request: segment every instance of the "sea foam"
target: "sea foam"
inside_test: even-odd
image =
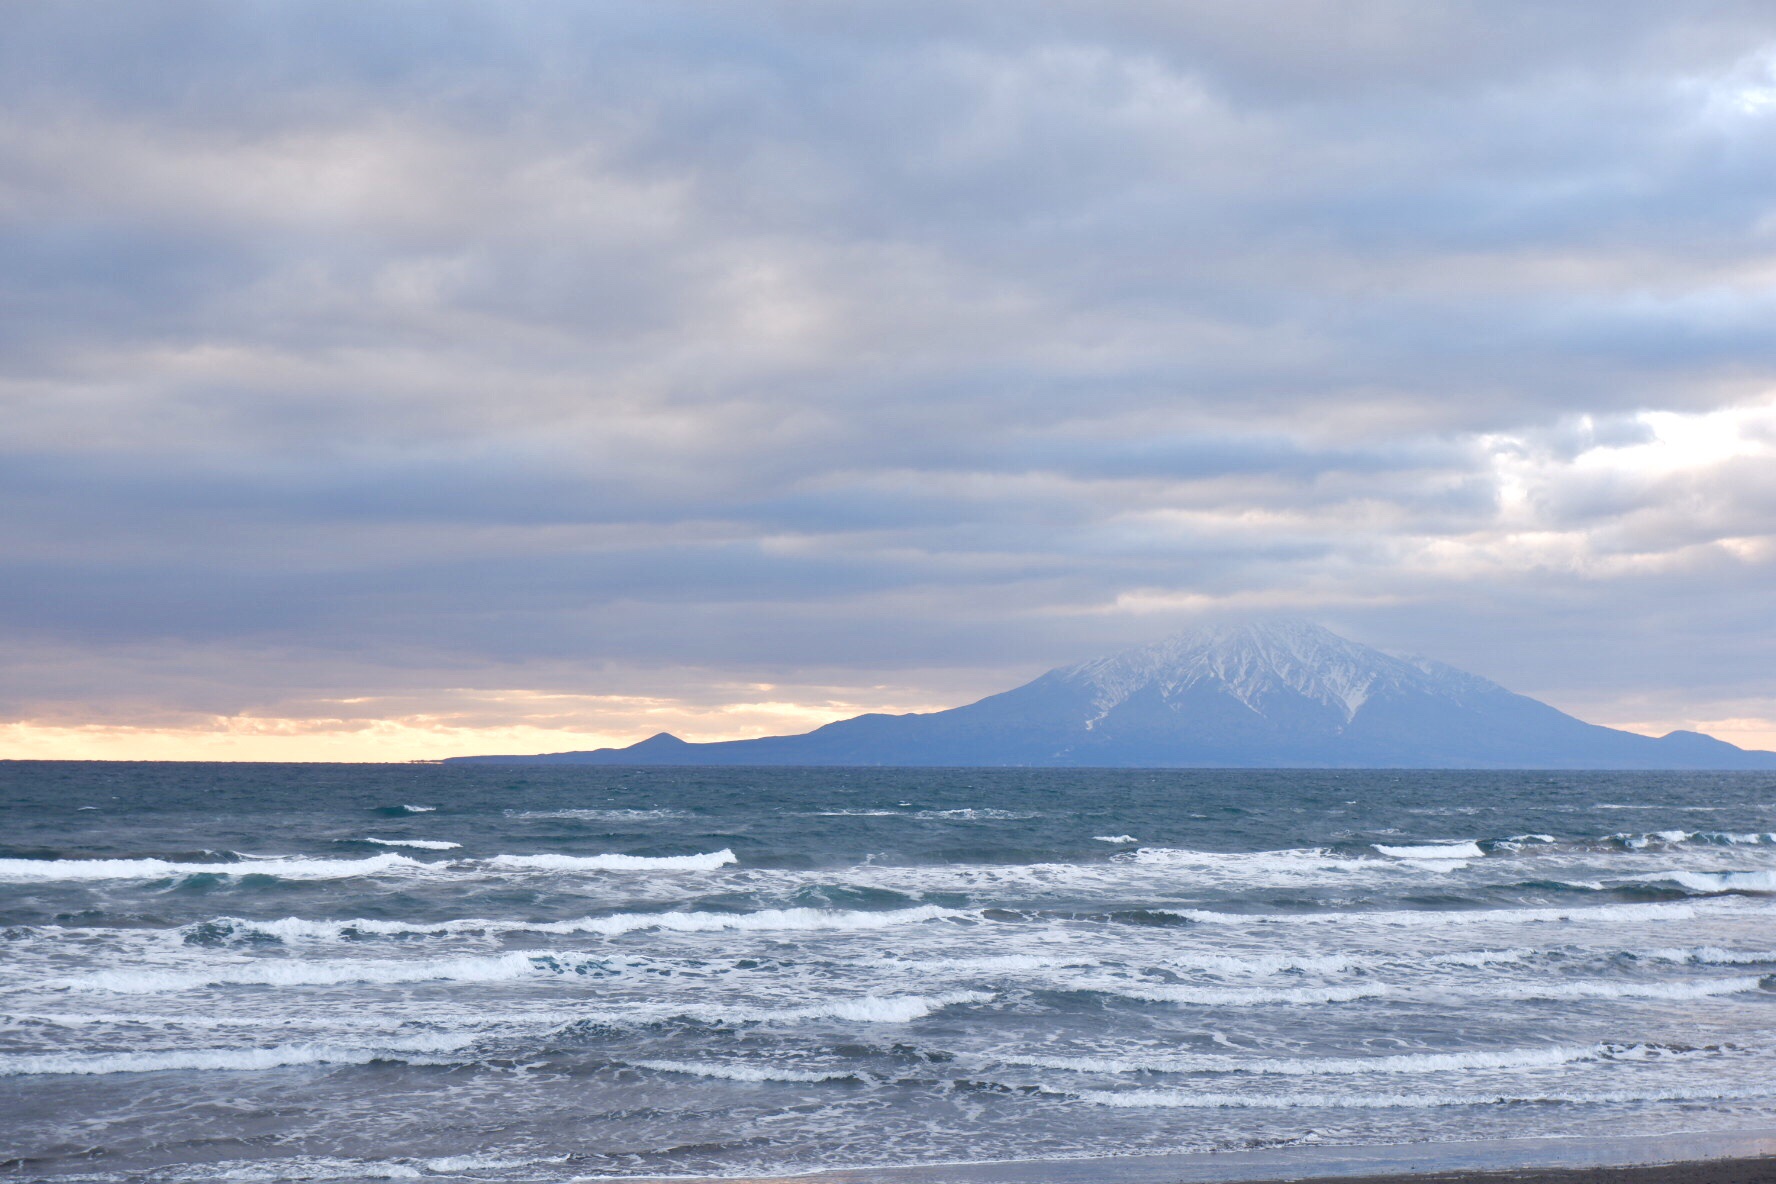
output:
[[[0,881],[35,882],[76,880],[161,879],[203,874],[232,876],[265,875],[288,879],[339,879],[437,867],[392,853],[351,860],[294,857],[284,858],[252,858],[229,862],[175,862],[158,859],[29,860],[25,859],[0,859]]]
[[[395,984],[445,980],[464,983],[501,981],[534,976],[547,971],[545,961],[555,956],[545,952],[515,952],[496,956],[418,959],[398,961],[348,960],[270,960],[235,963],[202,970],[183,971],[140,968],[103,971],[68,979],[62,984],[69,990],[132,994],[175,992],[210,986],[258,986],[291,987],[349,984]],[[583,955],[563,955],[567,958],[585,960]]]
[[[69,1075],[100,1075],[171,1071],[248,1071],[317,1064],[366,1064],[380,1060],[412,1060],[414,1055],[456,1052],[474,1042],[471,1036],[436,1035],[389,1041],[374,1047],[343,1047],[320,1043],[303,1043],[244,1049],[186,1049],[159,1051],[99,1053],[16,1054],[0,1056],[0,1076],[62,1074]]]
[[[1408,1109],[1528,1104],[1609,1104],[1766,1098],[1773,1096],[1771,1090],[1716,1088],[1634,1091],[1439,1094],[1417,1091],[1388,1094],[1346,1094],[1319,1092],[1274,1095],[1144,1090],[1110,1091],[1085,1090],[1063,1095],[1104,1106],[1227,1109]]]
[[[438,840],[388,839],[368,837],[360,841],[376,845],[440,851],[458,849],[463,845],[456,842]]]
[[[1290,1057],[1198,1055],[1099,1057],[1057,1057],[1017,1056],[1005,1058],[1006,1063],[1093,1074],[1192,1073],[1299,1076],[1387,1075],[1542,1068],[1587,1061],[1635,1058],[1624,1054],[1625,1046],[1594,1044],[1590,1045],[1413,1053],[1362,1057]]]
[[[675,856],[640,856],[621,854],[606,854],[580,856],[561,854],[499,855],[482,862],[493,870],[561,872],[630,870],[712,870],[739,862],[731,850],[723,849],[715,852]]]
[[[970,918],[978,914],[936,906],[919,906],[907,909],[875,911],[802,908],[760,910],[747,913],[692,912],[622,913],[557,921],[532,921],[461,918],[432,922],[402,922],[368,918],[313,920],[292,917],[275,920],[251,920],[234,917],[217,918],[203,924],[277,937],[284,940],[338,940],[366,936],[413,936],[474,934],[533,933],[557,935],[588,934],[611,936],[649,930],[692,933],[728,931],[870,931],[943,919]]]
[[[1711,872],[1678,871],[1661,872],[1651,879],[1665,880],[1700,893],[1725,893],[1732,892],[1765,893],[1776,892],[1776,870],[1760,870]]]
[[[1419,861],[1462,860],[1483,858],[1485,853],[1475,841],[1466,842],[1397,846],[1372,843],[1373,848],[1383,854],[1394,858]]]
[[[717,1063],[664,1060],[636,1060],[627,1062],[635,1067],[660,1072],[744,1082],[757,1082],[814,1083],[856,1079],[856,1072],[823,1072],[795,1070],[765,1065],[724,1062]]]

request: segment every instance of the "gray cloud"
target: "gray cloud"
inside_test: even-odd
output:
[[[1765,5],[1371,3],[1337,5],[714,5],[175,5],[29,9],[0,46],[0,642],[12,656],[0,693],[11,718],[153,718],[283,709],[359,691],[413,698],[463,686],[699,696],[727,680],[858,688],[893,683],[902,701],[941,702],[1213,612],[1289,607],[1597,711],[1636,701],[1776,704],[1766,587],[1776,564],[1776,288],[1776,15]]]

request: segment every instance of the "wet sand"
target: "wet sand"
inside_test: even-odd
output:
[[[1246,1151],[1075,1159],[959,1163],[846,1169],[751,1179],[681,1178],[634,1181],[630,1184],[1776,1184],[1776,1129],[1611,1136],[1356,1146],[1286,1146]]]
[[[1291,1184],[1336,1180],[1337,1184],[1776,1184],[1776,1155],[1747,1159],[1712,1159],[1660,1165],[1490,1171],[1472,1171],[1377,1175],[1362,1177],[1290,1177]],[[1282,1179],[1264,1184],[1281,1184]]]

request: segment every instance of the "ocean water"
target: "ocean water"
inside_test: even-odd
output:
[[[828,1167],[1776,1127],[1776,776],[1751,774],[515,768],[0,763],[0,1158],[14,1177],[66,1180],[523,1180],[782,1173]]]

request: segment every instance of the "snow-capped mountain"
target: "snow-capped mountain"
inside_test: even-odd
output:
[[[1084,723],[1088,730],[1130,698],[1144,691],[1156,691],[1165,703],[1181,702],[1192,688],[1207,684],[1262,716],[1269,705],[1294,695],[1338,713],[1348,725],[1373,695],[1412,693],[1458,698],[1465,692],[1502,690],[1494,684],[1439,664],[1398,658],[1307,623],[1285,622],[1205,628],[1052,672],[1049,677],[1090,687],[1094,715]]]
[[[1202,767],[1776,768],[1776,753],[1750,752],[1693,732],[1652,738],[1589,724],[1476,676],[1433,661],[1392,655],[1306,622],[1279,622],[1207,627],[1048,673],[1023,686],[947,711],[896,716],[870,714],[834,723],[803,735],[695,745],[664,733],[627,748],[537,756],[463,758],[470,761],[626,764]]]

